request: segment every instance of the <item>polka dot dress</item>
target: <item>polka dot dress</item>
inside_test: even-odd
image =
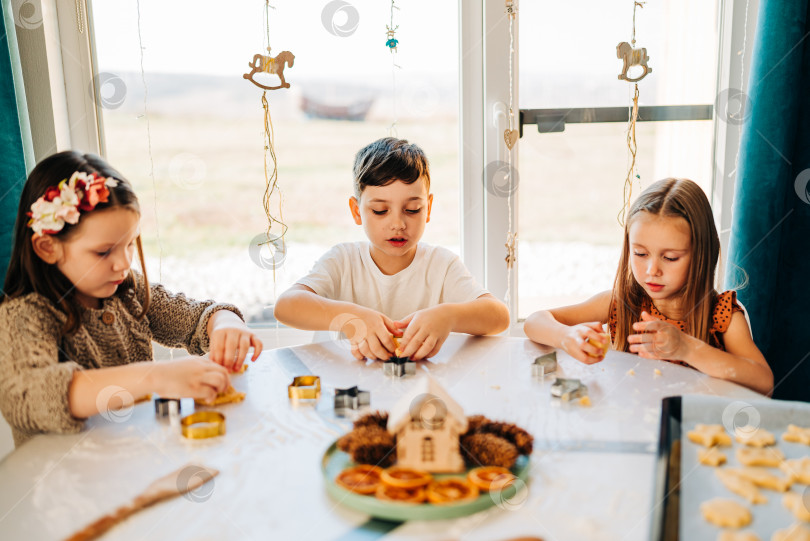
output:
[[[736,300],[736,291],[727,291],[716,296],[712,318],[712,326],[710,330],[709,345],[725,351],[722,334],[727,331],[734,313],[744,311]],[[646,298],[642,306],[642,310],[647,311],[651,316],[677,326],[681,331],[686,332],[686,322],[667,318],[653,305],[651,299]],[[615,341],[615,336],[617,324],[617,308],[614,301],[611,305],[608,323],[612,341]],[[686,363],[676,362],[687,366]]]

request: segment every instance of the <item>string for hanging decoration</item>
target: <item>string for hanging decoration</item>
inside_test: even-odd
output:
[[[247,64],[252,70],[242,76],[263,90],[261,100],[264,122],[264,132],[263,136],[265,191],[263,197],[263,206],[267,219],[267,226],[266,233],[267,243],[275,246],[277,250],[285,250],[285,237],[288,227],[283,220],[282,205],[282,194],[278,182],[278,165],[274,140],[274,131],[267,94],[268,91],[291,87],[284,77],[284,68],[293,66],[295,56],[289,51],[283,51],[274,57],[270,56],[270,9],[276,9],[269,2],[265,0],[264,15],[265,50],[267,54],[254,54],[252,61]],[[277,195],[278,202],[276,215],[273,202]],[[277,76],[279,81],[274,85],[270,76]],[[279,226],[279,234],[273,234],[275,225]]]
[[[620,42],[616,48],[618,58],[623,60],[622,72],[618,75],[618,79],[634,83],[634,91],[629,113],[629,118],[627,130],[628,162],[629,161],[628,169],[624,184],[623,203],[621,210],[617,218],[620,224],[624,226],[627,212],[629,208],[632,195],[633,183],[636,179],[640,179],[636,162],[637,151],[636,126],[638,115],[638,105],[639,93],[638,82],[652,72],[652,68],[648,66],[649,57],[645,48],[636,48],[636,14],[637,8],[643,8],[645,3],[634,0],[633,5],[632,34],[631,43]],[[641,67],[641,73],[635,76],[630,75],[630,69],[635,66]]]
[[[386,40],[385,44],[389,49],[391,53],[392,63],[392,107],[393,119],[392,123],[389,127],[389,136],[393,137],[397,136],[396,126],[398,121],[397,106],[397,97],[396,70],[401,69],[396,60],[397,49],[399,41],[396,37],[396,32],[400,26],[394,24],[394,10],[399,10],[399,7],[395,5],[395,0],[391,0],[390,13],[390,22],[386,27]]]
[[[512,150],[519,137],[519,130],[515,129],[513,74],[514,55],[515,49],[514,26],[517,10],[513,0],[505,0],[505,10],[509,20],[509,51],[508,55],[509,99],[507,120],[508,126],[504,133],[504,143],[507,148],[507,170],[505,179],[507,188],[508,225],[507,236],[505,245],[506,249],[507,283],[505,301],[508,306],[510,302],[512,283],[512,269],[517,261],[517,232],[514,231],[513,208],[514,179],[513,154]]]

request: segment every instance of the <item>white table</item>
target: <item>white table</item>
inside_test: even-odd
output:
[[[357,386],[371,392],[372,409],[388,410],[415,380],[411,377],[393,379],[384,375],[380,363],[355,362],[342,342],[330,342],[268,351],[243,375],[232,378],[235,388],[248,392],[245,402],[217,408],[227,416],[227,435],[209,440],[186,440],[169,422],[156,419],[152,403],[141,404],[114,421],[96,415],[79,435],[39,435],[0,462],[0,536],[4,539],[61,539],[129,500],[153,480],[194,460],[221,470],[216,479],[187,498],[177,498],[138,513],[108,533],[104,539],[193,539],[197,540],[258,539],[432,539],[501,540],[528,534],[551,540],[641,540],[649,537],[654,465],[662,397],[697,393],[755,400],[763,397],[752,391],[671,363],[645,360],[630,354],[610,352],[604,362],[588,367],[558,351],[559,371],[540,380],[531,376],[532,359],[549,350],[522,338],[450,336],[439,355],[418,369],[430,372],[464,408],[467,414],[482,413],[492,419],[516,422],[536,437],[528,487],[510,502],[462,519],[432,522],[382,523],[340,505],[325,493],[319,462],[326,448],[351,425],[349,420],[335,417],[332,410],[333,389]],[[291,406],[285,389],[294,375],[319,374],[324,393],[316,407]],[[562,402],[549,396],[554,376],[579,378],[589,386],[592,407]]]

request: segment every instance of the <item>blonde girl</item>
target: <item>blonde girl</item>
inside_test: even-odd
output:
[[[692,367],[711,376],[735,382],[764,394],[771,394],[774,374],[753,340],[744,311],[736,299],[735,290],[718,294],[713,286],[719,254],[719,240],[709,202],[701,188],[691,180],[668,178],[655,183],[642,193],[630,208],[625,225],[622,253],[613,289],[600,293],[580,304],[536,312],[527,318],[524,328],[529,339],[562,349],[580,361],[589,364],[603,360],[608,344],[618,351],[628,351],[647,358],[660,359]],[[603,324],[608,326],[609,335],[603,333]]]
[[[190,397],[210,400],[229,386],[229,372],[240,369],[251,347],[254,361],[262,350],[261,341],[246,327],[236,307],[211,301],[198,302],[149,282],[145,274],[129,269],[136,251],[145,270],[139,231],[140,212],[137,198],[127,180],[99,157],[69,151],[47,157],[33,169],[23,189],[14,232],[14,244],[0,305],[0,409],[11,426],[16,446],[40,432],[77,432],[90,415],[129,404],[134,399],[154,392],[164,397]],[[180,347],[197,356],[210,351],[210,358],[190,357],[170,362],[152,363],[152,340],[169,347]]]

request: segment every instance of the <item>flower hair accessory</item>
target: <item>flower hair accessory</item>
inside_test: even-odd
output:
[[[79,222],[80,211],[92,211],[99,203],[108,202],[109,188],[116,187],[119,182],[111,177],[107,178],[100,177],[94,173],[87,173],[77,171],[68,179],[62,180],[58,185],[47,188],[45,194],[31,205],[31,212],[27,213],[30,218],[28,225],[34,230],[35,235],[48,234],[55,234],[62,230],[65,223],[74,224]]]

